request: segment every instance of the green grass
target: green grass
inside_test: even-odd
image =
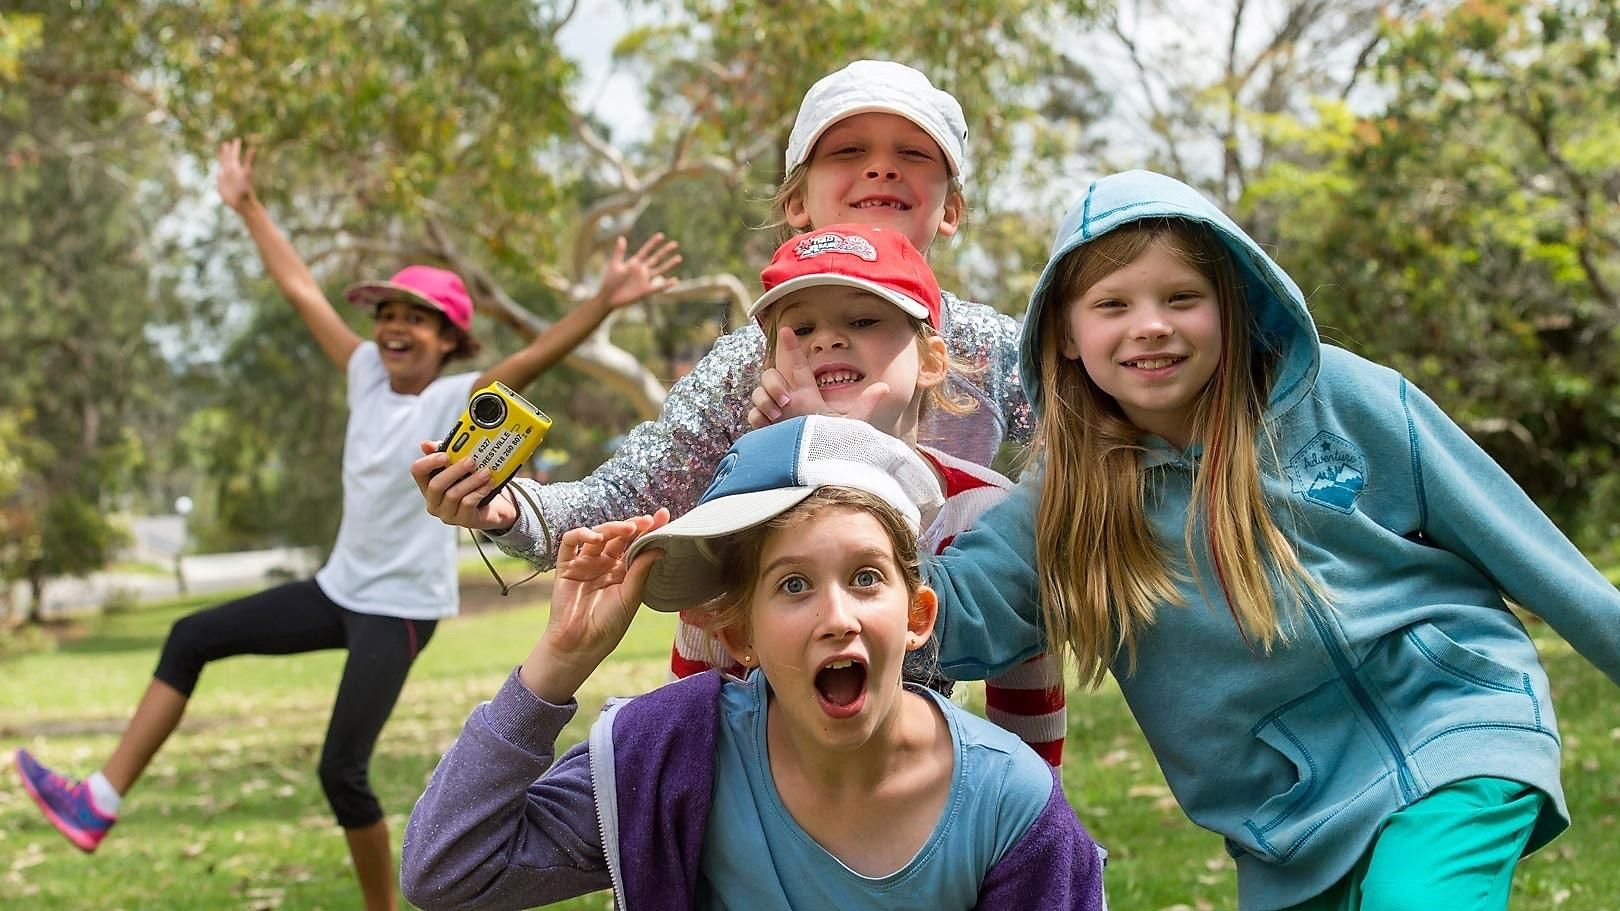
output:
[[[342,653],[328,652],[292,657],[235,659],[209,667],[183,726],[126,803],[125,818],[93,859],[82,856],[45,825],[8,770],[0,787],[0,907],[36,909],[351,908],[357,902],[345,851],[315,779],[314,769]],[[1115,908],[1205,911],[1235,907],[1235,874],[1218,838],[1191,825],[1179,811],[1117,691],[1110,686],[1095,695],[1072,694],[1064,787],[1088,827],[1112,851],[1107,886]],[[0,660],[0,750],[28,747],[65,771],[88,772],[110,751],[128,710],[146,684],[167,625],[198,601],[107,616],[55,650]],[[1620,729],[1614,726],[1615,687],[1543,626],[1532,627],[1554,685],[1565,744],[1565,783],[1576,826],[1546,850],[1519,866],[1513,907],[1589,911],[1613,908],[1620,893],[1620,797]],[[543,610],[533,605],[444,622],[413,673],[379,748],[372,775],[396,839],[432,767],[476,701],[490,697],[511,667],[521,660],[545,621]],[[577,741],[604,695],[648,689],[664,678],[672,618],[645,611],[619,652],[580,696],[585,709],[564,736]],[[598,893],[557,907],[608,909],[607,896]],[[532,599],[545,594],[538,584],[518,591]]]

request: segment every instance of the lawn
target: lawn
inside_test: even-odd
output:
[[[315,780],[314,768],[342,654],[332,652],[293,657],[235,659],[208,668],[185,723],[126,802],[125,817],[93,859],[80,855],[41,821],[8,767],[0,785],[0,907],[36,909],[351,908],[356,901],[345,852]],[[1115,689],[1071,697],[1065,788],[1084,821],[1111,852],[1107,888],[1117,909],[1221,909],[1235,906],[1233,868],[1216,837],[1193,827],[1179,812]],[[0,660],[0,759],[22,745],[63,769],[83,774],[110,751],[128,709],[145,686],[167,625],[194,604],[173,604],[100,618],[54,650]],[[1591,911],[1613,907],[1620,892],[1619,743],[1613,686],[1545,627],[1533,628],[1555,687],[1566,748],[1565,783],[1577,825],[1550,848],[1521,865],[1515,883],[1515,907]],[[443,624],[414,672],[380,746],[372,774],[397,840],[415,796],[472,705],[493,693],[510,667],[522,659],[544,621],[539,580],[513,595],[528,594],[529,606],[471,614]],[[664,678],[672,619],[645,611],[617,655],[581,696],[585,709],[564,737],[577,740],[604,695],[642,691]],[[556,907],[607,909],[610,901],[602,893]]]

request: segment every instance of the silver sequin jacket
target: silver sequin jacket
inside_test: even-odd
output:
[[[546,569],[554,565],[556,542],[550,538],[564,530],[650,512],[663,505],[676,517],[690,509],[708,485],[712,471],[734,440],[748,430],[746,417],[761,368],[765,349],[763,333],[753,322],[720,338],[693,370],[671,387],[659,418],[633,428],[610,459],[581,481],[543,484],[522,478],[516,481],[544,513],[544,522],[538,521],[526,499],[518,496],[520,517],[510,532],[493,538],[502,549]],[[988,466],[1003,440],[1027,443],[1031,426],[1029,407],[1020,385],[1017,365],[1018,325],[1013,318],[980,304],[962,301],[946,292],[943,333],[952,354],[978,371],[972,382],[956,377],[957,388],[978,400],[979,407],[964,417],[927,409],[918,441],[958,457]]]

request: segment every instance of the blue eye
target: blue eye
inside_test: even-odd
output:
[[[797,595],[805,593],[809,590],[809,586],[808,581],[801,576],[794,575],[786,578],[781,581],[778,586],[780,590],[789,595]]]
[[[865,588],[875,587],[881,583],[883,578],[879,572],[873,569],[865,568],[856,572],[851,581],[856,587]]]

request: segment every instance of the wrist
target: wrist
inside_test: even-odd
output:
[[[517,671],[520,681],[537,697],[552,705],[563,705],[572,699],[602,660],[577,653],[557,653],[543,636]]]
[[[249,191],[235,202],[228,205],[241,217],[245,218],[263,211],[263,207],[253,191]]]

